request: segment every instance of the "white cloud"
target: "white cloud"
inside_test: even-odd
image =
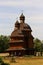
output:
[[[3,0],[1,1],[0,2],[0,6],[21,6],[25,7],[23,6],[30,7],[28,6],[35,7],[40,7],[38,8],[43,7],[43,0]]]
[[[0,1],[0,6],[26,6],[31,5],[31,1],[25,0],[26,1],[22,0],[24,1]]]
[[[38,20],[36,21],[40,20],[38,21],[43,21],[43,15],[39,16],[40,15],[36,16],[32,16],[31,19],[32,20]]]
[[[29,0],[32,2],[31,5],[33,7],[39,8],[43,8],[43,0]]]
[[[31,26],[32,28],[32,33],[35,38],[38,38],[42,40],[43,38],[43,34],[42,36],[43,32],[42,29],[43,31],[43,25],[39,26],[41,25],[35,25],[37,26],[33,25]]]
[[[0,13],[0,19],[4,19],[8,18],[12,19],[16,18],[16,15],[18,14],[14,13]]]

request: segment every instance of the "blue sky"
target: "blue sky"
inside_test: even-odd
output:
[[[23,9],[23,12],[26,18],[25,22],[31,26],[32,30],[32,34],[35,38],[39,38],[39,39],[43,40],[43,0],[0,0],[0,35],[10,35],[11,33],[14,29],[14,25],[17,19],[17,16],[19,20],[19,17],[22,12]]]

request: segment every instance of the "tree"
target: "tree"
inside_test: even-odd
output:
[[[9,49],[9,44],[8,43],[10,39],[8,36],[5,36],[1,35],[0,38],[0,52],[4,52],[8,47]]]
[[[35,40],[34,38],[34,49],[37,51],[41,51],[41,39],[40,41],[37,37]]]

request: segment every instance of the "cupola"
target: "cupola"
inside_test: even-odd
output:
[[[23,12],[20,17],[20,23],[24,23],[25,17],[23,14]]]
[[[19,28],[20,25],[18,19],[15,24],[15,27]]]

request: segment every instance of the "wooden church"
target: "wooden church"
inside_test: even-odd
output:
[[[33,55],[34,53],[33,45],[34,47],[33,39],[34,39],[31,33],[32,31],[30,26],[26,23],[25,22],[25,15],[24,17],[23,12],[20,16],[20,23],[18,20],[15,22],[15,26],[13,32],[11,33],[9,45],[11,46],[6,50],[10,53],[10,56],[12,54],[16,56],[29,55]]]

